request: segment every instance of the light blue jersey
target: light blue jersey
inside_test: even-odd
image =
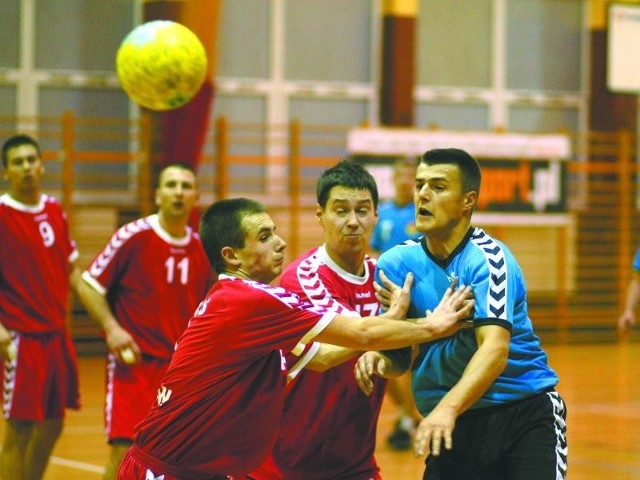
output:
[[[637,271],[640,271],[640,245],[636,251],[636,252],[633,263],[633,269]]]
[[[412,201],[400,207],[393,201],[387,201],[379,205],[379,220],[373,232],[370,244],[371,248],[379,252],[383,252],[394,246],[399,244],[409,239],[417,239],[420,235],[415,226],[415,207]]]
[[[381,256],[377,264],[394,283],[401,285],[410,270],[414,275],[411,310],[407,316],[422,317],[427,310],[434,310],[454,277],[459,277],[458,286],[471,285],[475,296],[474,320],[477,326],[498,325],[511,331],[511,342],[507,366],[493,384],[471,408],[476,409],[512,402],[552,388],[558,383],[557,374],[548,366],[547,356],[534,332],[528,315],[525,282],[520,268],[512,254],[504,244],[492,238],[480,228],[473,228],[447,260],[439,261],[432,257],[426,247],[425,239],[396,246]],[[478,348],[473,329],[458,331],[455,336],[420,345],[420,351],[412,367],[412,386],[417,407],[422,415],[427,415],[447,392],[458,382],[465,368]],[[388,352],[400,364],[408,365],[409,349]]]

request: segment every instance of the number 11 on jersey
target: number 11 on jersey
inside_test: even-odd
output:
[[[174,280],[176,270],[180,271],[179,272],[179,279],[180,283],[184,285],[187,284],[188,279],[189,267],[189,258],[185,257],[176,264],[176,259],[172,256],[166,260],[165,265],[167,272],[167,283],[171,284]]]

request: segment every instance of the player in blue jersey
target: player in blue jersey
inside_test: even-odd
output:
[[[412,358],[411,349],[367,353],[358,360],[355,371],[356,379],[365,393],[371,393],[373,374],[392,378],[411,368],[413,393],[418,408],[424,417],[416,432],[414,448],[417,455],[428,453],[424,480],[555,480],[567,478],[566,405],[555,389],[558,379],[548,362],[528,316],[525,283],[520,267],[507,247],[479,228],[471,227],[471,217],[480,192],[481,171],[476,160],[463,150],[448,148],[431,150],[424,154],[417,169],[414,197],[417,229],[425,235],[421,240],[394,247],[380,257],[377,268],[396,284],[401,284],[406,272],[414,272],[411,315],[433,309],[453,278],[458,278],[459,285],[472,286],[475,296],[474,329],[458,332],[455,336],[419,345],[419,352]]]
[[[377,255],[409,239],[416,239],[422,235],[415,229],[415,209],[413,201],[413,188],[415,181],[415,174],[417,163],[417,157],[402,157],[395,160],[393,168],[394,197],[380,203],[378,211],[379,217],[378,222],[374,229],[370,243],[371,248]]]
[[[631,278],[627,290],[624,310],[618,320],[618,327],[621,333],[626,333],[630,328],[636,324],[636,310],[640,302],[640,245],[636,251],[636,252],[632,266]]]

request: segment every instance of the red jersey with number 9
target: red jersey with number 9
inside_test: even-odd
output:
[[[0,322],[6,328],[22,332],[39,333],[50,332],[64,329],[70,289],[70,265],[78,256],[75,242],[70,238],[67,218],[59,203],[54,198],[43,195],[37,205],[25,205],[5,194],[0,197]]]

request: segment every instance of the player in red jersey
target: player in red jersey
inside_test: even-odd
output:
[[[186,321],[193,313],[212,283],[211,268],[197,233],[188,226],[189,216],[198,199],[195,173],[189,165],[171,164],[160,172],[155,198],[158,212],[127,224],[117,230],[83,275],[79,287],[79,294],[88,312],[103,328],[109,350],[107,358],[107,382],[105,420],[110,453],[104,476],[105,480],[115,479],[120,461],[133,441],[134,427],[144,416],[155,399],[157,388],[168,366],[176,341],[186,326]]]
[[[386,381],[378,377],[374,396],[366,397],[358,388],[353,375],[357,351],[313,343],[301,354],[290,353],[286,361],[291,365],[289,391],[285,400],[284,411],[277,442],[268,460],[249,477],[261,480],[327,480],[348,478],[352,480],[380,479],[379,469],[375,460],[376,426],[385,391]],[[324,172],[318,180],[316,217],[324,230],[324,244],[305,253],[286,268],[279,284],[314,304],[352,316],[375,315],[380,307],[375,295],[374,281],[375,261],[366,254],[372,233],[378,219],[378,192],[375,180],[362,166],[352,161],[344,160]],[[326,369],[342,361],[338,367]]]
[[[281,287],[267,285],[281,273],[286,244],[275,232],[275,225],[263,205],[249,199],[229,199],[216,202],[206,210],[201,219],[200,232],[205,250],[219,278],[200,305],[179,340],[171,363],[158,391],[157,400],[146,417],[138,424],[134,443],[121,464],[118,476],[121,480],[142,480],[161,477],[167,480],[214,479],[247,475],[262,463],[275,442],[286,392],[287,365],[285,355],[292,350],[313,340],[364,350],[373,345],[389,348],[394,345],[409,345],[424,338],[433,339],[452,334],[462,328],[460,322],[473,309],[473,303],[466,300],[469,289],[448,292],[440,306],[427,318],[414,322],[393,320],[404,316],[408,302],[411,278],[400,288],[394,288],[394,299],[385,317],[350,318],[333,310],[303,302],[300,298]]]
[[[0,352],[5,361],[2,388],[3,413],[6,420],[5,433],[0,454],[0,478],[7,480],[41,479],[43,475],[52,450],[61,433],[66,408],[79,408],[79,396],[76,355],[66,324],[70,289],[75,290],[81,274],[75,265],[78,254],[75,243],[70,237],[67,218],[58,202],[41,191],[41,179],[44,171],[39,144],[27,135],[17,135],[7,139],[2,148],[3,177],[10,182],[9,191],[0,197]]]

